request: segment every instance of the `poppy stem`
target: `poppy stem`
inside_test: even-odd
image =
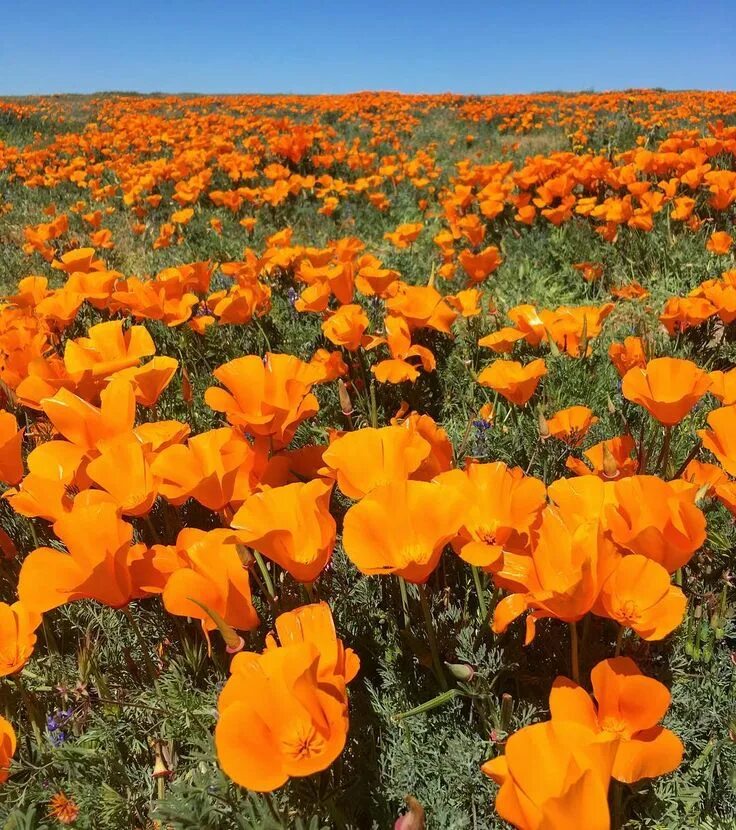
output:
[[[666,426],[664,438],[661,450],[655,469],[660,469],[662,477],[666,477],[666,471],[669,459],[673,426]]]
[[[619,626],[619,630],[617,636],[615,651],[615,657],[619,657],[621,654],[625,632],[624,626]]]
[[[260,552],[253,549],[252,552],[260,571],[268,594],[271,600],[275,603],[276,599],[274,585],[266,564]]]
[[[399,585],[401,598],[404,622],[404,628],[407,629],[410,627],[410,620],[408,599],[406,582],[402,576],[398,576]]]
[[[435,673],[438,681],[443,691],[448,690],[448,685],[439,656],[435,631],[430,609],[425,585],[421,584],[418,587],[421,605],[423,614]]]
[[[156,668],[148,650],[148,645],[128,604],[121,609],[126,617],[142,652],[143,658],[145,664],[151,680],[156,687],[158,679]]]
[[[35,527],[34,521],[32,518],[28,518],[28,523],[30,531],[34,546],[35,549],[39,547],[38,539]]]
[[[480,574],[479,568],[476,566],[471,566],[476,592],[477,594],[481,619],[485,620],[487,616],[487,608],[484,595],[485,591]]]
[[[673,479],[679,479],[682,475],[690,462],[696,458],[701,448],[700,440],[698,440],[686,458],[673,476]]]
[[[611,826],[612,830],[620,830],[623,825],[623,784],[614,779],[612,782],[612,817]]]
[[[579,657],[579,648],[578,641],[577,626],[575,622],[569,622],[570,636],[572,678],[579,686],[580,682]]]

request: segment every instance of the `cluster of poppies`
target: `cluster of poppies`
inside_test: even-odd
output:
[[[213,99],[176,100],[182,116],[167,117],[150,103],[120,99],[99,102],[97,124],[21,150],[0,143],[0,171],[29,188],[78,187],[80,200],[64,213],[49,205],[45,221],[23,229],[21,249],[46,273],[24,276],[0,307],[0,476],[5,504],[54,542],[21,555],[6,530],[0,533],[2,554],[20,559],[16,602],[0,602],[0,676],[17,675],[32,657],[44,615],[71,602],[94,601],[121,611],[135,627],[131,601],[159,602],[168,614],[200,622],[205,645],[234,655],[218,703],[215,743],[220,766],[235,783],[263,793],[330,767],[349,737],[349,685],[359,672],[359,658],[336,634],[325,577],[340,546],[353,573],[398,582],[406,611],[407,582],[422,602],[436,683],[448,689],[448,673],[433,634],[429,591],[444,554],[474,584],[486,636],[519,636],[531,644],[541,619],[568,626],[571,677],[558,676],[549,697],[550,719],[515,732],[482,770],[499,784],[496,810],[520,830],[577,826],[608,830],[610,789],[672,772],[684,757],[681,740],[660,724],[670,705],[669,691],[625,655],[637,640],[661,641],[683,623],[687,604],[682,574],[707,538],[705,506],[722,506],[736,517],[736,369],[708,371],[689,359],[657,355],[644,335],[613,342],[607,353],[621,380],[620,431],[594,444],[588,435],[601,415],[582,403],[546,412],[539,392],[569,363],[587,364],[611,315],[622,308],[645,314],[649,292],[637,281],[614,285],[601,262],[570,262],[569,278],[608,293],[605,302],[550,307],[493,302],[488,279],[506,264],[502,230],[579,221],[599,244],[615,244],[621,233],[650,233],[661,214],[681,234],[726,221],[736,197],[736,176],[723,161],[736,155],[736,127],[676,131],[651,148],[645,142],[621,153],[568,152],[488,163],[463,158],[452,172],[441,170],[433,147],[402,153],[400,135],[432,108],[454,106],[469,122],[502,118],[503,131],[523,133],[559,114],[573,121],[579,143],[598,113],[647,107],[638,124],[660,116],[670,99],[641,94],[601,97],[598,109],[579,99],[485,100],[365,95],[339,101],[345,115],[367,128],[353,143],[319,119],[336,107],[335,100],[233,98],[227,112],[210,112]],[[128,276],[106,264],[117,244],[105,218],[124,211],[142,246],[164,253],[186,243],[190,225],[215,206],[207,231],[218,236],[232,218],[250,242],[260,212],[314,199],[320,222],[333,222],[348,200],[385,214],[399,185],[412,188],[420,220],[392,225],[375,248],[353,235],[339,235],[320,247],[298,243],[293,227],[282,227],[232,261],[179,263],[149,276]],[[459,333],[470,346],[467,385],[486,402],[473,410],[461,443],[425,411],[386,404],[436,372],[441,352]],[[673,338],[736,321],[736,270],[667,301],[658,320]],[[541,479],[493,454],[475,458],[467,441],[472,429],[521,430],[522,418],[539,446],[558,445],[566,477]],[[193,391],[193,354],[230,325],[259,328],[268,347],[209,367],[206,391]],[[319,336],[299,356],[271,346],[261,326],[278,304],[296,321],[313,321]],[[581,678],[577,628],[597,618],[610,634],[611,655]],[[425,235],[434,262],[419,281],[394,264],[409,261]],[[0,780],[7,778],[16,745],[14,728],[0,716]],[[717,265],[733,242],[726,230],[714,230],[701,245]],[[733,95],[712,100],[688,93],[682,108],[736,110]],[[682,458],[673,447],[688,442],[691,412],[716,402]],[[274,625],[262,651],[246,650],[246,633],[266,628],[264,616]],[[289,610],[280,604],[286,584],[310,601]],[[192,417],[159,418],[166,396]],[[320,421],[329,395],[340,403],[332,423]],[[197,429],[196,408],[207,410],[212,429]],[[191,504],[205,517],[198,527],[186,523]],[[278,117],[278,105],[315,121]]]

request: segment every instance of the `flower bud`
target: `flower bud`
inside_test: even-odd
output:
[[[425,819],[425,812],[423,807],[412,795],[406,795],[405,801],[409,809],[409,811],[397,819],[394,825],[394,830],[425,830],[426,826]]]
[[[338,395],[342,413],[347,416],[351,415],[353,412],[352,402],[346,385],[342,379],[338,379]]]
[[[454,664],[445,662],[445,664],[452,676],[459,681],[467,683],[472,682],[476,673],[472,666],[465,664]]]

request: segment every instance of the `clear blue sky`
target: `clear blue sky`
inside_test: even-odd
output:
[[[515,0],[392,2],[249,0],[179,0],[175,2],[128,0],[35,0],[0,0],[0,95],[111,90],[223,93],[246,92],[345,92],[369,89],[433,92],[493,93],[659,86],[671,89],[736,89],[736,0],[614,0],[610,3],[599,0]]]

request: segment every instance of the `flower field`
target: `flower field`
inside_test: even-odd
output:
[[[736,324],[736,92],[625,92],[477,97],[366,93],[342,96],[66,96],[0,100],[0,828],[113,830],[444,829],[726,830],[736,826]]]

